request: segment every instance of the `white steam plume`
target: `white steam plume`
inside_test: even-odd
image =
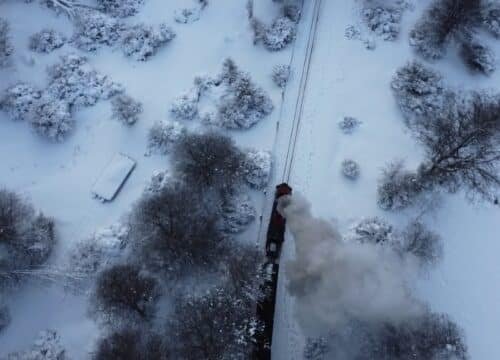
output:
[[[296,249],[296,258],[285,264],[287,277],[289,281],[289,291],[297,300],[296,308],[299,321],[306,333],[318,333],[340,326],[350,319],[356,319],[371,322],[387,321],[396,322],[416,316],[423,310],[422,305],[411,296],[406,283],[414,273],[414,267],[388,248],[368,243],[346,243],[332,224],[326,221],[312,217],[309,203],[298,194],[291,196],[284,196],[279,199],[278,210],[287,220],[287,226],[294,238]]]

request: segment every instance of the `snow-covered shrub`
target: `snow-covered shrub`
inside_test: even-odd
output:
[[[244,359],[251,358],[251,353],[254,346],[254,333],[257,326],[254,309],[254,301],[246,300],[234,295],[226,289],[222,287],[213,289],[198,297],[190,296],[177,302],[167,333],[166,338],[170,338],[173,358],[180,359]]]
[[[30,118],[37,102],[41,96],[41,92],[36,89],[31,85],[27,83],[18,83],[6,89],[4,94],[0,100],[0,109],[8,113],[13,120],[26,120]]]
[[[110,14],[111,16],[123,18],[127,17],[132,16],[138,13],[140,8],[143,4],[145,0],[97,0],[98,5],[101,10],[105,13]]]
[[[55,244],[55,240],[54,223],[52,219],[45,217],[42,213],[37,214],[32,205],[24,201],[20,196],[13,192],[6,190],[0,190],[0,269],[8,272],[15,269],[23,269],[41,265],[47,260]]]
[[[251,149],[253,150],[248,150],[245,154],[245,158],[243,166],[245,177],[246,182],[252,187],[258,189],[263,189],[269,182],[272,164],[272,157],[270,152],[266,151],[261,151]]]
[[[175,99],[171,106],[170,110],[172,114],[176,119],[183,120],[191,120],[195,118],[198,114],[198,109],[199,93],[196,89],[192,89],[184,93]]]
[[[363,10],[363,16],[370,30],[385,40],[392,41],[398,37],[400,30],[400,24],[402,16],[402,10],[398,8],[386,7],[368,7]]]
[[[297,23],[300,20],[301,16],[301,8],[300,1],[292,0],[284,3],[282,10],[284,16]]]
[[[174,19],[177,23],[186,24],[194,22],[198,20],[199,20],[201,11],[200,8],[194,7],[190,8],[186,8],[180,9],[175,11],[174,15]]]
[[[8,22],[4,18],[0,18],[0,68],[4,67],[10,64],[10,58],[13,53],[14,49],[9,36],[9,31],[10,31]]]
[[[5,305],[0,304],[0,333],[9,325],[11,321],[11,317],[10,313],[9,308]]]
[[[243,165],[245,157],[242,151],[237,147],[232,139],[224,135],[214,132],[209,132],[204,134],[198,134],[194,133],[183,135],[175,146],[176,168],[177,172],[188,182],[199,188],[214,188],[224,192],[232,189],[244,180],[244,172]]]
[[[135,320],[146,320],[150,319],[154,312],[154,308],[158,295],[158,283],[154,278],[140,270],[138,267],[128,264],[122,265],[114,265],[104,270],[98,275],[94,295],[94,303],[96,314],[102,316],[106,320],[110,320],[116,318]]]
[[[234,234],[244,231],[247,226],[255,220],[256,215],[256,211],[248,195],[240,192],[236,192],[225,197],[221,207],[223,223],[223,231]]]
[[[350,241],[356,241],[361,243],[365,243],[380,244],[389,243],[393,241],[395,237],[393,227],[384,220],[378,217],[368,218],[362,220],[353,226],[351,228],[346,238]]]
[[[350,116],[345,116],[338,124],[339,127],[342,132],[346,134],[352,134],[361,123],[358,119]]]
[[[125,55],[133,58],[138,61],[145,61],[159,50],[163,46],[174,38],[175,34],[173,30],[164,24],[160,24],[158,28],[156,29],[151,26],[143,24],[138,24],[124,30],[121,39],[121,46],[122,50]]]
[[[473,27],[479,22],[481,6],[481,0],[435,0],[433,4],[424,12],[421,19],[417,22],[416,26],[410,33],[410,45],[414,47],[417,52],[425,58],[432,60],[442,58],[446,50],[447,44],[453,39],[458,39],[471,32]]]
[[[98,341],[96,348],[92,356],[92,360],[110,360],[114,359],[119,360],[137,360],[141,359],[148,360],[166,360],[170,359],[168,349],[164,348],[161,338],[155,334],[128,327],[123,327],[112,331],[103,338]]]
[[[139,117],[143,110],[142,103],[133,99],[133,98],[127,95],[123,94],[119,94],[111,100],[113,116],[116,119],[127,125],[133,125],[138,121]]]
[[[402,245],[402,250],[415,256],[416,256],[423,265],[432,265],[441,259],[443,251],[441,239],[439,235],[427,229],[424,224],[418,221],[415,221],[410,223],[404,231],[402,235],[403,244]]]
[[[389,164],[386,169],[384,169],[378,185],[378,203],[381,208],[385,210],[398,210],[409,206],[413,204],[417,197],[423,191],[423,185],[417,173],[411,172],[405,169],[402,162],[395,162]]]
[[[74,120],[71,113],[69,104],[64,100],[60,100],[54,97],[44,93],[41,99],[37,102],[33,116],[30,121],[33,128],[38,134],[52,141],[60,142],[65,139],[74,127]]]
[[[149,182],[144,191],[147,194],[153,194],[158,193],[163,189],[174,181],[170,175],[167,171],[155,171],[152,176]]]
[[[61,33],[53,29],[44,29],[30,36],[29,41],[29,47],[32,51],[40,53],[49,53],[63,46],[66,42],[66,37]]]
[[[118,20],[98,11],[87,9],[79,9],[74,20],[75,26],[75,31],[72,40],[73,42],[79,49],[87,51],[94,51],[103,46],[111,46],[117,43],[125,26]]]
[[[342,162],[341,166],[342,174],[347,178],[351,180],[356,180],[359,176],[360,172],[360,168],[358,163],[355,161],[350,159],[346,159]]]
[[[286,86],[290,76],[290,65],[280,64],[275,66],[274,65],[272,72],[272,78],[275,84],[281,88],[284,89]]]
[[[157,152],[161,154],[167,154],[175,145],[186,133],[186,128],[180,123],[176,121],[171,122],[159,121],[154,124],[151,128],[148,133],[148,145],[149,151],[153,152]]]
[[[99,230],[89,238],[78,243],[72,252],[70,258],[69,265],[72,271],[91,276],[95,274],[111,263],[117,261],[120,257],[126,244],[126,238],[128,234],[128,228],[120,224],[116,224]]]
[[[494,36],[497,38],[500,38],[500,5],[496,0],[491,0],[484,4],[483,3],[483,8],[481,16],[483,26]]]
[[[297,23],[291,20],[286,16],[276,18],[270,26],[266,28],[262,38],[263,42],[267,49],[272,51],[276,51],[281,50],[291,43],[295,39]]]
[[[170,182],[157,191],[144,193],[135,206],[129,220],[130,232],[130,242],[135,248],[134,252],[144,263],[148,268],[176,276],[211,267],[219,263],[226,243],[221,231],[218,200],[208,196],[210,192],[203,192],[195,186],[174,182]]]
[[[442,78],[440,74],[418,62],[411,62],[397,70],[396,74],[391,82],[391,86],[397,99],[398,104],[401,110],[408,121],[413,117],[432,117],[441,111],[447,94]]]
[[[64,360],[69,359],[63,346],[62,345],[60,337],[55,330],[46,330],[41,332],[29,350],[13,353],[7,355],[7,360]]]
[[[274,107],[272,101],[265,91],[260,87],[256,86],[251,79],[249,74],[239,71],[234,63],[231,59],[227,59],[224,64],[224,69],[222,77],[227,88],[218,105],[216,121],[219,126],[231,129],[248,129],[265,117],[271,113]],[[228,71],[225,70],[235,68]]]
[[[48,68],[49,82],[46,92],[52,95],[56,100],[65,101],[71,106],[92,106],[100,100],[106,100],[119,93],[123,92],[123,88],[118,84],[112,81],[109,77],[98,72],[89,65],[86,57],[74,54],[70,54],[61,57],[60,61]]]
[[[464,62],[471,70],[475,71],[480,72],[486,75],[493,73],[496,67],[496,60],[494,54],[491,49],[476,39],[468,41],[464,41],[461,45],[460,50],[460,55]]]

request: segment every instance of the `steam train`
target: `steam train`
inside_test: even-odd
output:
[[[267,232],[266,241],[266,254],[269,259],[274,261],[280,258],[281,250],[284,240],[286,225],[286,219],[277,211],[278,199],[283,196],[292,194],[292,188],[287,183],[283,183],[276,186],[275,196]]]

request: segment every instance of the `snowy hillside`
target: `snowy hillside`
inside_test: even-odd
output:
[[[500,359],[497,342],[500,332],[498,238],[500,227],[498,197],[500,73],[494,70],[500,57],[500,5],[494,1],[460,0],[459,25],[440,38],[432,28],[446,16],[450,0],[358,0],[354,1],[300,0],[81,0],[0,0],[0,359],[252,359],[253,336],[260,325],[255,316],[255,301],[259,298],[265,236],[276,183],[288,182],[298,196],[279,205],[289,224],[281,260],[272,350],[273,360],[353,358],[362,350],[371,358],[397,359],[392,352],[406,335],[416,359]],[[471,144],[442,160],[434,152],[454,146],[462,137]],[[388,172],[388,163],[404,160],[404,170]]]

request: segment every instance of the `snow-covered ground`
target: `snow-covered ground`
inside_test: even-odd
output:
[[[148,0],[137,15],[127,20],[155,25],[165,21],[178,35],[147,62],[136,62],[117,51],[105,47],[88,56],[91,66],[124,86],[128,94],[143,103],[144,110],[137,124],[130,128],[113,119],[109,101],[76,111],[76,128],[64,143],[53,144],[39,138],[25,122],[10,120],[5,112],[0,112],[0,186],[17,191],[31,200],[36,207],[56,219],[59,244],[49,264],[56,268],[66,263],[69,250],[79,241],[119,221],[139,197],[153,174],[169,167],[166,158],[158,155],[147,156],[147,132],[156,121],[170,119],[169,108],[174,99],[192,86],[195,74],[217,74],[225,57],[232,57],[241,69],[250,72],[254,81],[269,93],[275,105],[273,113],[250,130],[230,133],[241,146],[273,151],[275,163],[271,185],[281,181],[297,102],[315,1],[307,1],[295,45],[279,52],[269,52],[261,46],[253,46],[244,0],[212,0],[197,21],[189,24],[174,23],[175,11],[186,6],[187,0]],[[357,25],[365,36],[372,36],[361,23],[358,2],[322,0],[294,157],[289,180],[295,191],[306,195],[316,216],[335,221],[345,231],[357,218],[377,215],[387,218],[396,225],[403,225],[415,215],[412,210],[396,214],[381,211],[376,202],[376,188],[381,168],[393,158],[404,158],[409,166],[417,166],[423,151],[406,129],[389,85],[396,69],[416,57],[408,45],[408,32],[429,1],[415,2],[415,10],[404,12],[401,35],[395,42],[387,42],[375,36],[376,48],[368,51],[362,41],[345,38],[345,30],[350,25]],[[460,194],[443,196],[439,207],[423,215],[423,220],[444,238],[444,259],[435,270],[423,275],[416,287],[420,298],[428,302],[433,310],[448,313],[465,331],[472,360],[499,359],[498,335],[500,331],[500,293],[496,288],[500,275],[500,263],[497,258],[500,209],[483,203],[472,205]],[[12,322],[0,335],[0,356],[29,347],[40,331],[48,328],[57,330],[72,359],[84,359],[99,335],[99,327],[88,317],[86,296],[65,291],[57,276],[51,286],[27,285],[4,300],[11,309]],[[27,49],[29,35],[49,26],[71,36],[72,28],[69,20],[35,4],[7,0],[0,3],[0,16],[9,19],[15,48],[14,67],[0,70],[0,91],[21,80],[43,87],[46,81],[45,66],[55,63],[60,55],[79,51],[67,44],[49,55],[35,55]],[[287,295],[285,275],[280,274],[273,352],[273,359],[300,359],[304,337],[294,317],[294,299]],[[102,203],[92,198],[92,185],[116,153],[124,153],[137,161],[137,166],[113,202]],[[487,77],[470,74],[451,50],[444,59],[430,65],[442,73],[449,84],[467,89],[498,88],[500,72]],[[281,91],[271,80],[272,66],[292,61],[292,76],[282,104]],[[255,0],[256,15],[269,22],[277,12],[277,5],[269,0]],[[341,164],[346,159],[353,159],[360,164],[360,178],[354,182],[341,175]],[[345,116],[353,116],[362,122],[353,134],[343,134],[337,123]],[[266,194],[255,192],[252,200],[265,218],[268,214],[271,191]],[[290,236],[283,251],[282,270],[295,251]],[[258,239],[258,220],[244,235],[252,242]],[[500,42],[490,42],[496,53],[500,57]]]

